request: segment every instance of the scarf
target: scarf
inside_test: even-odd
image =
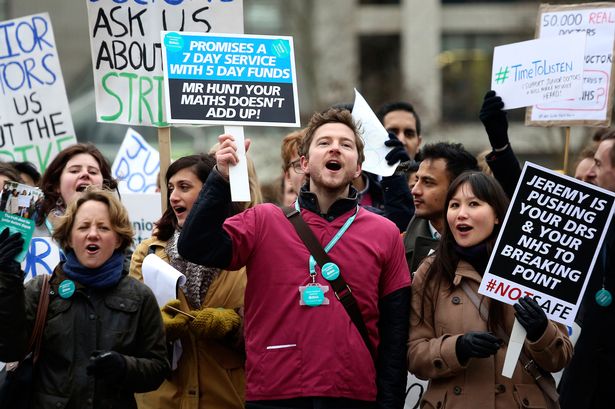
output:
[[[482,277],[486,269],[489,257],[486,240],[480,243],[470,247],[462,247],[455,243],[453,245],[454,249],[461,259],[467,261]]]
[[[97,268],[88,268],[82,265],[76,257],[74,251],[70,250],[66,255],[66,261],[62,267],[67,277],[87,287],[99,289],[111,287],[117,284],[122,277],[124,260],[125,256],[124,252],[116,251],[113,254],[106,262]]]
[[[189,262],[179,255],[177,248],[177,241],[180,233],[177,229],[173,236],[167,242],[165,250],[169,258],[169,264],[186,276],[186,280],[184,284],[180,286],[192,308],[196,308],[200,309],[206,294],[212,282],[220,274],[220,269],[216,268],[203,266]]]

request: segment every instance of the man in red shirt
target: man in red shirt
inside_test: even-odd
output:
[[[359,174],[364,157],[363,144],[350,113],[344,110],[331,109],[312,116],[301,146],[301,167],[308,180],[301,190],[296,207],[351,289],[367,329],[369,342],[375,352],[373,356],[344,307],[330,291],[331,285],[318,266],[310,262],[310,253],[281,209],[271,204],[260,205],[227,219],[230,196],[228,168],[238,162],[236,145],[231,135],[220,135],[220,149],[216,152],[217,171],[212,172],[185,224],[178,243],[179,253],[188,260],[201,264],[229,269],[246,265],[248,280],[245,298],[246,377],[246,407],[255,409],[284,408],[403,408],[407,370],[404,363],[408,337],[410,277],[399,232],[393,223],[358,206],[357,192],[350,184]],[[316,303],[307,303],[302,294],[309,283],[323,291]]]

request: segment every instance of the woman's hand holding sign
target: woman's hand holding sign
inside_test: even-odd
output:
[[[548,324],[548,320],[546,314],[534,299],[528,296],[520,298],[518,303],[514,305],[515,315],[520,324],[524,327],[527,333],[527,339],[532,342],[537,341],[542,336],[546,329]]]

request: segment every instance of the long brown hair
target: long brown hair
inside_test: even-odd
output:
[[[446,197],[444,211],[444,220],[447,220],[446,215],[450,202],[455,194],[463,185],[467,184],[477,198],[492,207],[498,220],[503,221],[507,210],[509,201],[504,191],[496,179],[481,172],[475,171],[469,171],[461,174],[450,184]],[[445,283],[449,292],[454,289],[453,282],[460,258],[454,247],[456,242],[447,221],[445,222],[442,235],[435,253],[433,260],[426,273],[425,283]],[[503,315],[502,303],[495,301],[490,302],[488,326],[493,332],[501,322]],[[490,255],[499,230],[497,225],[492,234],[486,240],[488,252]],[[425,305],[426,292],[423,292],[422,305]],[[421,307],[421,322],[425,316]],[[485,272],[478,272],[482,275]]]
[[[40,208],[36,222],[37,226],[43,224],[49,212],[54,208],[61,197],[59,191],[60,179],[63,171],[66,165],[71,158],[79,154],[89,154],[97,161],[103,178],[103,187],[107,189],[112,190],[117,188],[117,181],[112,177],[111,166],[98,149],[93,144],[87,143],[77,143],[66,148],[59,152],[46,169],[41,180],[40,187],[44,194],[44,198]]]

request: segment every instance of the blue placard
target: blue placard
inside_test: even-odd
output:
[[[299,126],[299,118],[292,37],[211,34],[176,32],[162,32],[162,43],[165,60],[165,84],[167,91],[167,111],[169,115],[169,122],[238,125]]]

